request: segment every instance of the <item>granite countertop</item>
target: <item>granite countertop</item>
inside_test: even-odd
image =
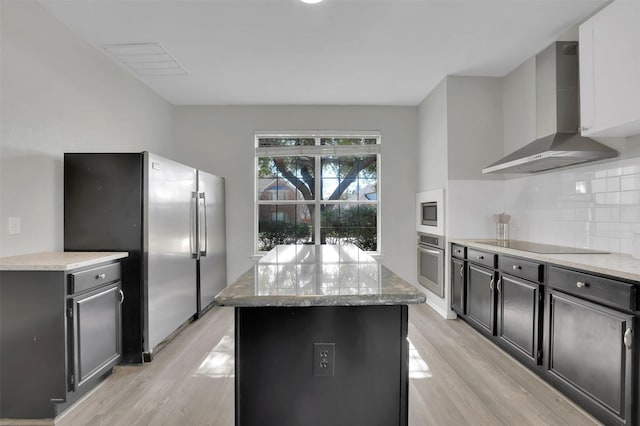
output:
[[[282,245],[276,247],[261,259],[235,282],[218,294],[215,299],[216,305],[249,307],[284,306],[296,307],[325,306],[392,305],[424,303],[427,297],[413,286],[396,275],[377,260],[353,245]]]
[[[613,253],[605,254],[599,253],[577,254],[543,254],[492,245],[487,243],[495,240],[481,240],[452,239],[451,242],[463,245],[469,247],[482,249],[497,253],[501,253],[540,261],[560,266],[562,266],[634,281],[640,281],[640,259],[634,259],[629,254]]]
[[[128,252],[44,252],[14,256],[0,258],[0,271],[65,271],[128,257]]]

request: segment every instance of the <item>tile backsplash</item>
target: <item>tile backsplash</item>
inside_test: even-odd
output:
[[[505,210],[512,215],[511,238],[535,242],[596,249],[614,252],[631,253],[633,232],[640,232],[640,158],[633,158],[547,173],[537,174],[504,181]]]

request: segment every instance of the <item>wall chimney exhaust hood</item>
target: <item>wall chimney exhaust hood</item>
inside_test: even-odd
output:
[[[579,163],[617,157],[617,151],[593,140],[582,136],[578,133],[579,123],[579,85],[578,62],[578,42],[556,42],[536,56],[536,133],[539,138],[482,170],[482,174],[491,173],[527,173],[543,171]]]

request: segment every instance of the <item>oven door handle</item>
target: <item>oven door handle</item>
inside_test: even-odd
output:
[[[442,251],[438,250],[434,250],[425,248],[421,246],[418,247],[418,248],[423,251],[434,255],[438,255],[438,256],[442,255]]]

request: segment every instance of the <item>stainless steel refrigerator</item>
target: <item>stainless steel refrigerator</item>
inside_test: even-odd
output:
[[[124,302],[122,315],[123,337],[123,361],[130,363],[138,363],[151,360],[154,352],[187,322],[202,315],[210,306],[214,296],[226,286],[226,252],[224,179],[148,152],[136,153],[66,153],[64,159],[64,251],[128,251],[130,256],[122,261]]]

